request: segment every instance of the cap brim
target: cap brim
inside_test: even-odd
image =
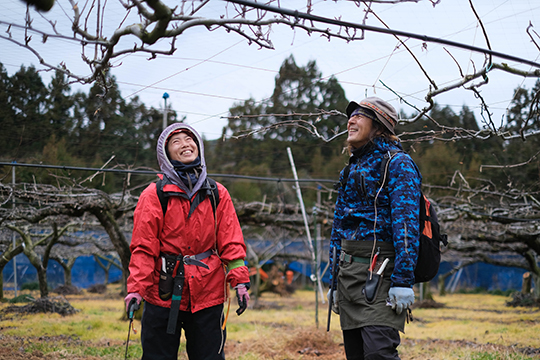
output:
[[[348,105],[346,109],[346,113],[348,118],[350,118],[352,113],[356,108],[360,107],[360,106],[357,102],[353,101],[351,101]]]

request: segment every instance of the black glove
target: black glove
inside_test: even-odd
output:
[[[241,315],[247,308],[248,307],[248,303],[250,299],[248,291],[249,288],[244,284],[239,284],[235,287],[237,299],[239,307],[236,311],[237,315]]]

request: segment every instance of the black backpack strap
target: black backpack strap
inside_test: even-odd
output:
[[[215,217],[217,207],[219,203],[219,195],[216,181],[212,179],[207,177],[204,187],[198,191],[197,195],[191,204],[190,210],[188,215],[188,219],[190,217],[198,205],[208,197],[212,205],[213,212]]]
[[[333,185],[334,190],[338,190],[345,187],[350,173],[350,168],[353,162],[356,161],[356,157],[350,156],[348,164],[342,171],[343,172],[343,176]]]
[[[161,206],[163,214],[164,217],[165,215],[167,210],[168,204],[168,196],[165,196],[164,192],[163,191],[163,183],[162,179],[161,179],[156,182],[156,190]]]
[[[207,177],[207,182],[209,189],[208,191],[207,189],[207,195],[211,201],[214,214],[216,213],[217,205],[218,207],[220,199],[219,197],[219,193],[216,181],[214,179],[210,178]]]
[[[379,181],[379,186],[386,187],[389,181],[388,172],[390,161],[397,153],[401,152],[403,151],[397,150],[391,150],[386,153],[385,153],[381,162],[381,173],[382,175]]]
[[[214,214],[215,215],[217,207],[219,204],[219,193],[216,181],[212,179],[207,177],[206,182],[206,188],[199,191],[194,201],[192,202],[188,216],[189,218],[197,206],[208,196],[210,200]],[[167,211],[169,195],[168,197],[163,191],[163,180],[161,179],[156,182],[156,190],[161,206],[164,217]]]
[[[341,179],[334,183],[333,187],[336,191],[340,189],[345,187],[349,175],[350,169],[351,164],[348,164],[343,170],[343,176]]]

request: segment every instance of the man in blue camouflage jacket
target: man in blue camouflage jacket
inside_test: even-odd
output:
[[[333,310],[339,313],[347,359],[399,359],[397,348],[400,342],[399,330],[403,332],[408,308],[414,301],[414,271],[417,260],[419,241],[419,213],[421,178],[418,168],[409,155],[404,152],[394,130],[397,120],[397,112],[390,104],[376,97],[370,97],[358,102],[350,102],[346,110],[349,120],[347,141],[350,153],[349,165],[341,171],[331,239],[330,255],[335,247],[340,255],[338,264],[331,264],[331,269],[339,265],[336,287],[329,290],[333,292]]]

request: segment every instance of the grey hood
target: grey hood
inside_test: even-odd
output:
[[[170,182],[176,185],[186,192],[190,198],[199,190],[206,179],[207,175],[207,171],[204,153],[204,149],[203,140],[199,134],[190,126],[183,123],[174,123],[166,128],[161,134],[158,140],[157,147],[157,159],[161,170]],[[201,163],[201,170],[202,170],[196,183],[191,191],[189,189],[180,178],[176,172],[170,160],[167,155],[165,147],[166,141],[171,133],[179,129],[186,129],[194,135],[198,144],[199,155]]]

